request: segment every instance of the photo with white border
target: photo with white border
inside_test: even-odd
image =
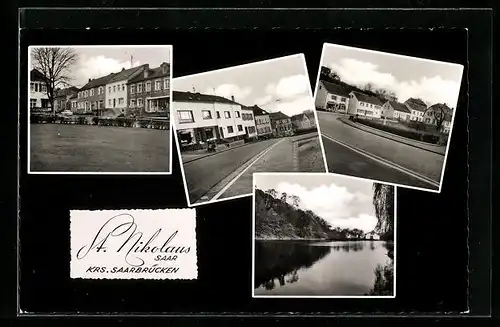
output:
[[[170,175],[172,171],[171,149],[172,143],[170,113],[172,93],[171,85],[172,69],[172,45],[82,45],[74,46],[38,45],[28,47],[28,174],[123,175]]]
[[[252,174],[256,172],[327,172],[322,146],[317,127],[318,122],[314,107],[313,98],[304,55],[296,54],[202,73],[173,78],[172,116],[174,135],[180,160],[188,206],[194,206],[252,196]]]
[[[376,183],[360,178],[329,173],[255,173],[253,181],[254,188],[252,210],[252,297],[257,298],[396,298],[396,265],[397,187],[388,184]]]
[[[442,186],[447,157],[454,123],[464,67],[462,65],[333,44],[325,43],[323,47],[314,94],[319,126],[329,172],[369,179],[407,188],[440,193]]]

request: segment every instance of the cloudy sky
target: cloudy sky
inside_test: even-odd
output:
[[[72,47],[77,54],[78,58],[77,62],[70,70],[69,75],[73,78],[72,85],[80,87],[87,83],[89,78],[98,78],[114,72],[118,72],[123,68],[127,69],[131,67],[131,57],[132,55],[133,68],[143,64],[148,64],[152,68],[158,67],[163,62],[170,62],[170,46],[114,46],[88,47],[84,47]]]
[[[379,52],[350,47],[335,45],[326,45],[323,51],[322,66],[327,66],[336,72],[344,82],[358,86],[371,83],[377,88],[383,88],[394,91],[402,103],[410,97],[419,97],[429,105],[437,103],[444,103],[455,109],[458,98],[462,75],[463,66],[456,64],[447,63]]]
[[[350,228],[357,228],[369,233],[375,228],[377,221],[372,200],[373,193],[372,188],[373,183],[369,181],[348,177],[330,174],[305,174],[287,174],[255,175],[255,181],[256,187],[264,191],[272,188],[276,190],[280,193],[285,192],[290,195],[295,195],[301,198],[300,207],[304,210],[310,210],[330,223],[333,227]]]
[[[293,115],[306,110],[314,109],[309,80],[303,55],[295,55],[238,66],[192,75],[180,77],[173,80],[173,89],[177,91],[185,91],[219,95],[230,99],[233,95],[236,102],[249,106],[257,105],[270,112],[281,111],[288,115]]]

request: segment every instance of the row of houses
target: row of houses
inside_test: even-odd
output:
[[[184,146],[215,140],[223,140],[233,141],[245,139],[263,139],[271,137],[279,137],[290,136],[299,131],[311,129],[316,127],[314,112],[310,110],[290,117],[282,112],[269,112],[257,106],[245,106],[235,101],[233,96],[229,99],[220,96],[189,92],[173,91],[173,105],[175,109],[174,119],[180,143]]]
[[[345,86],[325,81],[319,81],[315,101],[316,107],[328,111],[364,116],[372,118],[383,118],[400,120],[405,121],[416,121],[431,125],[437,125],[436,112],[445,112],[445,116],[442,122],[441,129],[442,132],[448,134],[451,128],[453,110],[443,103],[439,103],[429,106],[420,99],[414,98],[409,98],[403,103],[396,101],[382,101],[377,97],[353,90]]]
[[[90,79],[82,88],[71,87],[55,90],[54,105],[56,112],[67,110],[80,114],[111,115],[119,115],[134,116],[161,113],[168,116],[170,100],[170,65],[164,61],[159,67],[151,68],[146,64],[128,69],[123,68],[120,72],[113,73],[94,79]],[[30,95],[30,107],[34,110],[43,110],[51,109],[49,103],[43,74],[34,68],[30,74],[31,90]]]

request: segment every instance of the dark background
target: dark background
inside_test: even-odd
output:
[[[487,182],[486,170],[480,171],[478,161],[472,162],[470,158],[473,153],[485,162],[489,135],[477,132],[477,138],[471,138],[470,131],[482,129],[476,123],[485,121],[484,111],[489,102],[488,93],[468,85],[470,75],[481,76],[478,72],[469,71],[468,56],[480,56],[486,50],[479,47],[477,31],[474,39],[463,28],[413,29],[387,28],[386,21],[406,22],[408,26],[419,18],[395,13],[375,13],[364,23],[363,13],[351,13],[354,21],[337,14],[327,13],[306,19],[303,13],[254,12],[253,17],[259,16],[259,24],[233,13],[216,12],[209,15],[190,13],[175,15],[158,11],[140,15],[134,12],[106,13],[75,12],[61,14],[33,12],[21,15],[20,72],[27,72],[27,45],[130,44],[173,44],[173,71],[174,77],[299,53],[305,53],[312,88],[316,80],[323,42],[327,42],[463,64],[465,69],[441,194],[398,188],[396,299],[251,299],[251,197],[197,207],[198,266],[199,275],[196,281],[92,280],[72,280],[69,276],[69,209],[101,209],[186,207],[186,202],[176,148],[172,149],[173,176],[109,176],[27,175],[27,75],[20,74],[20,273],[20,309],[32,313],[161,313],[232,314],[297,312],[302,313],[459,313],[467,310],[468,290],[468,246],[475,246],[467,241],[468,215],[479,214],[478,198],[466,196],[477,191],[467,182],[473,180]],[[340,29],[336,26],[359,26],[365,23],[380,27],[372,29]],[[424,25],[433,26],[446,17],[428,15]],[[155,22],[156,28],[129,29],[140,22]],[[489,125],[483,126],[483,133],[488,132]],[[469,97],[479,99],[468,103]],[[467,46],[473,40],[476,47]]]

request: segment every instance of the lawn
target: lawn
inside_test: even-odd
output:
[[[30,166],[32,172],[165,172],[169,172],[170,150],[170,131],[140,128],[111,127],[83,125],[47,124],[30,124]]]

